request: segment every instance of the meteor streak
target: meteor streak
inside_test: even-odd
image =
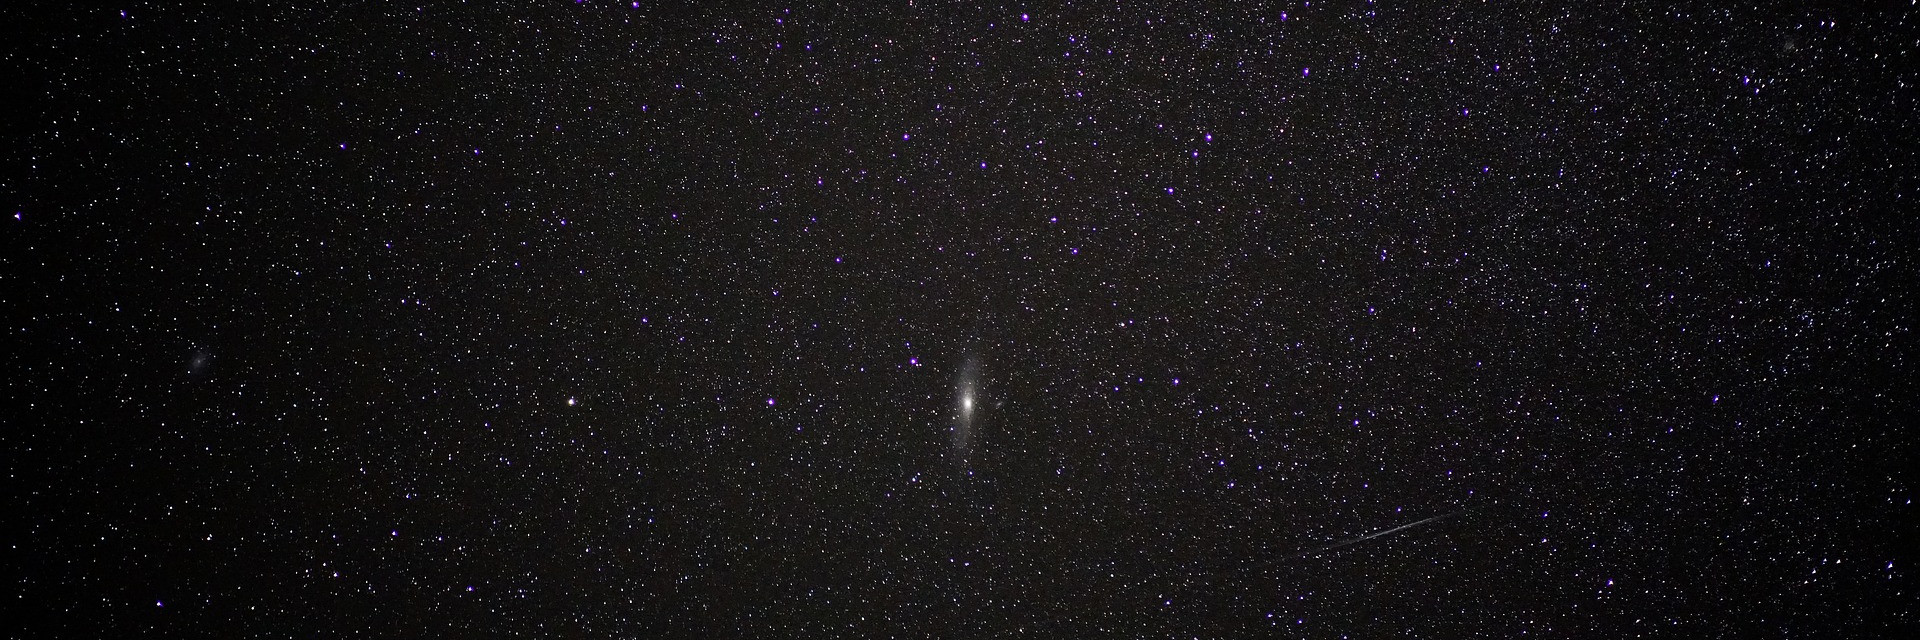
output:
[[[1373,539],[1454,516],[1462,513],[1464,509],[1454,511],[1416,521],[1406,524],[1370,533],[1316,548],[1302,553],[1300,557],[1307,557],[1361,543]]]

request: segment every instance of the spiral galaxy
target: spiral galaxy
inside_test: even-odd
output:
[[[969,465],[975,436],[983,410],[981,360],[978,356],[971,354],[963,358],[954,380],[954,407],[951,431],[950,458],[963,469]]]

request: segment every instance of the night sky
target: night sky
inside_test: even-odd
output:
[[[0,342],[6,636],[415,637],[1897,637],[1919,626],[1915,309],[1920,306],[1920,11],[1685,3],[1333,2],[1022,5],[642,2],[6,6],[0,57],[8,115],[0,116]]]

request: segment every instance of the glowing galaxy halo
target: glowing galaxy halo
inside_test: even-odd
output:
[[[982,389],[983,382],[981,358],[976,354],[969,354],[963,357],[953,384],[954,410],[951,430],[950,457],[962,469],[967,467],[971,458],[977,431],[982,419],[983,408]]]

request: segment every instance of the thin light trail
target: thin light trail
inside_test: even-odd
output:
[[[1378,531],[1313,549],[1302,553],[1300,557],[1307,557],[1357,544],[1401,531],[1455,516],[1465,511],[1465,508],[1394,527]]]

